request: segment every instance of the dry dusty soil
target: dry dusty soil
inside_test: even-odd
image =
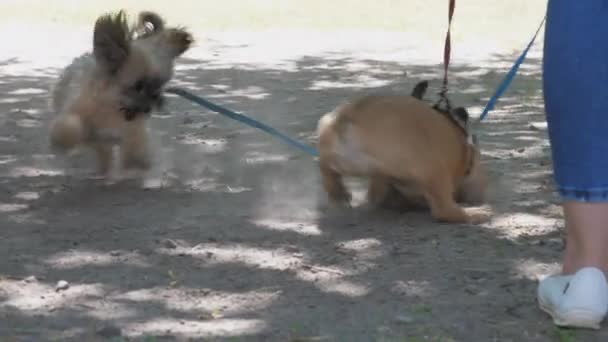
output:
[[[538,277],[558,270],[563,244],[562,218],[552,183],[541,88],[541,39],[537,42],[512,85],[488,119],[475,126],[483,152],[483,161],[491,177],[490,201],[492,221],[478,225],[435,224],[426,212],[395,212],[369,210],[362,197],[363,181],[349,182],[356,194],[354,209],[327,210],[315,159],[264,133],[172,96],[165,111],[155,114],[150,121],[158,163],[146,189],[131,181],[110,185],[89,177],[93,164],[88,154],[69,160],[52,155],[47,143],[47,125],[53,114],[47,110],[48,89],[61,68],[75,56],[89,49],[89,31],[65,30],[58,26],[3,28],[0,39],[13,42],[0,50],[0,341],[10,341],[454,341],[608,341],[607,329],[598,332],[558,330],[536,306],[535,295]],[[417,81],[430,79],[429,101],[435,100],[441,77],[441,46],[398,33],[364,33],[269,32],[253,34],[200,34],[197,45],[179,61],[174,83],[260,120],[308,144],[314,144],[316,123],[320,116],[351,96],[372,92],[409,92]],[[467,106],[475,118],[517,55],[481,43],[455,46],[450,82],[452,101]]]

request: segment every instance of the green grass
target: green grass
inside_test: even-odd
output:
[[[453,338],[443,335],[413,335],[415,336],[393,337],[379,337],[375,342],[456,342]]]
[[[431,39],[442,40],[447,28],[447,0],[408,1],[402,0],[309,0],[305,1],[287,0],[179,0],[175,1],[155,0],[142,1],[132,0],[77,1],[73,0],[2,0],[0,4],[0,23],[11,21],[54,22],[70,25],[90,25],[100,13],[123,8],[133,13],[143,9],[150,9],[162,13],[170,22],[183,24],[190,27],[210,31],[243,30],[309,29],[320,30],[372,30],[405,31],[418,33]],[[519,49],[530,37],[544,15],[546,1],[514,0],[505,1],[493,0],[471,0],[457,2],[454,18],[452,38],[456,41],[480,38],[490,39],[498,44],[516,44]]]
[[[555,341],[558,342],[576,342],[576,334],[575,330],[570,329],[558,328],[556,327],[554,331]]]
[[[417,305],[413,307],[413,311],[418,314],[431,314],[432,312],[432,308],[430,305],[422,304],[421,305]]]
[[[150,342],[156,342],[157,340],[158,339],[154,336],[142,336],[144,337],[134,339],[130,339],[129,341],[133,341]],[[128,340],[124,337],[120,336],[119,337],[115,337],[111,338],[108,339],[108,342],[125,342]]]

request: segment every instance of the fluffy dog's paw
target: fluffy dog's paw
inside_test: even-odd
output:
[[[337,212],[348,209],[351,209],[352,207],[350,200],[344,199],[337,200],[332,198],[328,198],[324,200],[321,200],[319,204],[318,209],[323,212]]]
[[[488,208],[468,208],[467,211],[468,223],[473,224],[479,224],[486,223],[490,221],[492,217],[492,211]]]

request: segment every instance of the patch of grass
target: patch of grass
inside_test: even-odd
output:
[[[142,340],[137,340],[135,341],[150,342],[155,342],[157,341],[157,337],[155,336],[145,336],[140,339]],[[127,341],[125,337],[119,336],[118,337],[114,337],[109,339],[108,341],[111,342],[123,342]]]
[[[227,341],[232,342],[238,342],[243,341],[241,337],[233,336],[234,337],[229,337],[227,340]]]
[[[299,325],[294,325],[290,330],[290,334],[293,336],[297,336],[302,333],[304,329]]]
[[[308,336],[311,334],[308,334],[305,325],[301,323],[297,323],[292,326],[289,332],[288,342],[310,342],[318,340],[321,341],[324,340],[318,336]]]
[[[376,342],[455,342],[457,341],[448,336],[438,335],[429,336],[425,335],[418,335],[414,336],[394,337],[380,337]]]
[[[576,331],[572,329],[562,328],[556,327],[554,331],[554,335],[556,342],[575,342],[576,340]]]
[[[403,341],[408,342],[456,342],[452,337],[440,334],[426,334],[422,336],[412,336],[408,337]]]
[[[402,342],[456,342],[456,340],[450,336],[444,331],[440,328],[433,326],[428,326],[424,326],[412,327],[413,331],[412,331],[406,336],[389,340],[387,341]]]
[[[429,305],[425,304],[421,304],[413,307],[413,311],[418,314],[431,314],[432,312],[432,307]]]

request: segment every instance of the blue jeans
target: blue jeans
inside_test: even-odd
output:
[[[543,85],[546,115],[554,170],[554,177],[559,193],[565,201],[596,202],[608,201],[608,1],[600,0],[549,0],[545,33],[543,68]]]

